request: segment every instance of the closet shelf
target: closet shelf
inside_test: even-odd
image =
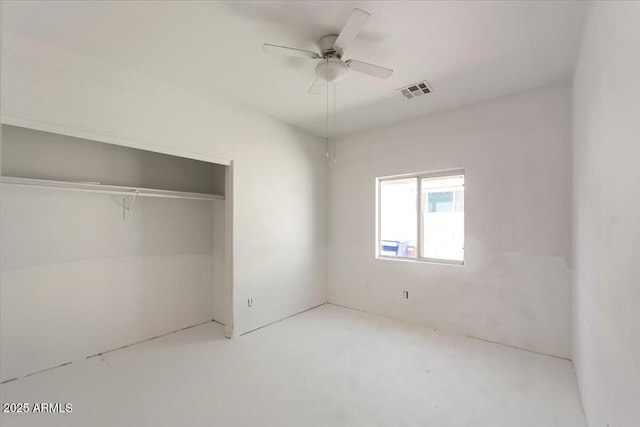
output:
[[[108,194],[128,196],[149,197],[202,200],[224,200],[224,196],[215,194],[197,193],[167,190],[154,189],[108,185],[104,185],[97,183],[76,182],[48,180],[1,176],[0,183],[4,185],[11,185],[58,190],[78,191],[85,192]]]

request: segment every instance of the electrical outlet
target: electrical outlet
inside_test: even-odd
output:
[[[252,307],[253,305],[253,300],[254,299],[250,298],[247,300],[248,306],[248,307]]]
[[[409,298],[409,294],[408,291],[403,291],[403,299],[407,299]]]

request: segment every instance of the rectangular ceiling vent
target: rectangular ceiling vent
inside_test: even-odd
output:
[[[411,99],[421,95],[431,93],[432,89],[428,82],[425,80],[397,89],[408,99]]]

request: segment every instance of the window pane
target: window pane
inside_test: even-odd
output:
[[[422,202],[421,221],[421,257],[446,260],[463,261],[464,257],[464,175],[456,175],[454,176],[426,178],[421,178],[421,198]]]
[[[416,248],[417,230],[417,178],[385,180],[380,182],[380,238],[379,247],[381,256],[416,258],[417,254]]]

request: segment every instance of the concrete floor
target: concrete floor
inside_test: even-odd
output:
[[[569,361],[446,333],[330,305],[325,305],[235,339],[225,340],[221,324],[209,323],[89,359],[1,385],[2,402],[71,402],[74,410],[66,414],[2,414],[2,426],[126,426],[293,426],[414,426],[569,427],[586,426],[579,398],[573,368]]]

